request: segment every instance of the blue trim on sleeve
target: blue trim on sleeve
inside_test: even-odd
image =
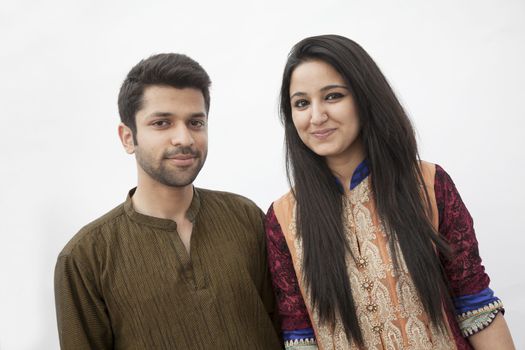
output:
[[[456,314],[461,314],[470,311],[476,310],[482,308],[487,305],[495,301],[499,301],[500,299],[494,296],[494,292],[489,288],[487,288],[475,294],[462,296],[453,298],[454,306],[455,304]]]
[[[283,331],[283,337],[284,341],[295,340],[306,339],[310,339],[315,338],[315,335],[312,328],[307,328],[303,329],[288,331]]]

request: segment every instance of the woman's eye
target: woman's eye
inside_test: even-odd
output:
[[[333,100],[338,99],[344,96],[343,94],[336,92],[334,92],[329,94],[324,98],[327,100]]]
[[[296,100],[294,103],[294,107],[299,108],[303,108],[307,106],[308,105],[308,101],[303,99],[299,99],[301,100]]]

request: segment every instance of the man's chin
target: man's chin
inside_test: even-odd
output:
[[[191,177],[180,177],[175,179],[173,178],[165,179],[161,182],[164,184],[171,187],[175,187],[179,188],[181,187],[185,187],[192,184],[196,177],[197,176],[193,176]]]
[[[162,182],[166,185],[170,186],[171,187],[184,187],[192,184],[196,178],[198,174],[199,173],[194,171],[190,174],[185,174],[182,176],[164,178]]]

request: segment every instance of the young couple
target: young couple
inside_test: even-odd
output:
[[[119,135],[126,152],[136,155],[138,186],[130,191],[124,203],[80,230],[59,254],[55,275],[55,293],[60,341],[62,349],[491,349],[514,349],[503,315],[503,305],[491,289],[479,256],[472,220],[448,174],[441,167],[420,160],[412,125],[390,86],[373,60],[356,42],[338,35],[325,35],[303,39],[292,48],[283,73],[280,104],[281,118],[285,128],[286,162],[291,191],[274,202],[265,216],[254,203],[239,195],[196,188],[192,184],[206,160],[210,78],[200,64],[181,54],[160,54],[141,61],[130,71],[122,85],[118,100],[120,118]]]

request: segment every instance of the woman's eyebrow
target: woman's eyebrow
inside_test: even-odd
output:
[[[335,88],[343,88],[348,90],[348,87],[346,85],[334,84],[330,84],[332,85],[328,85],[320,89],[320,91],[324,91],[329,90]]]

